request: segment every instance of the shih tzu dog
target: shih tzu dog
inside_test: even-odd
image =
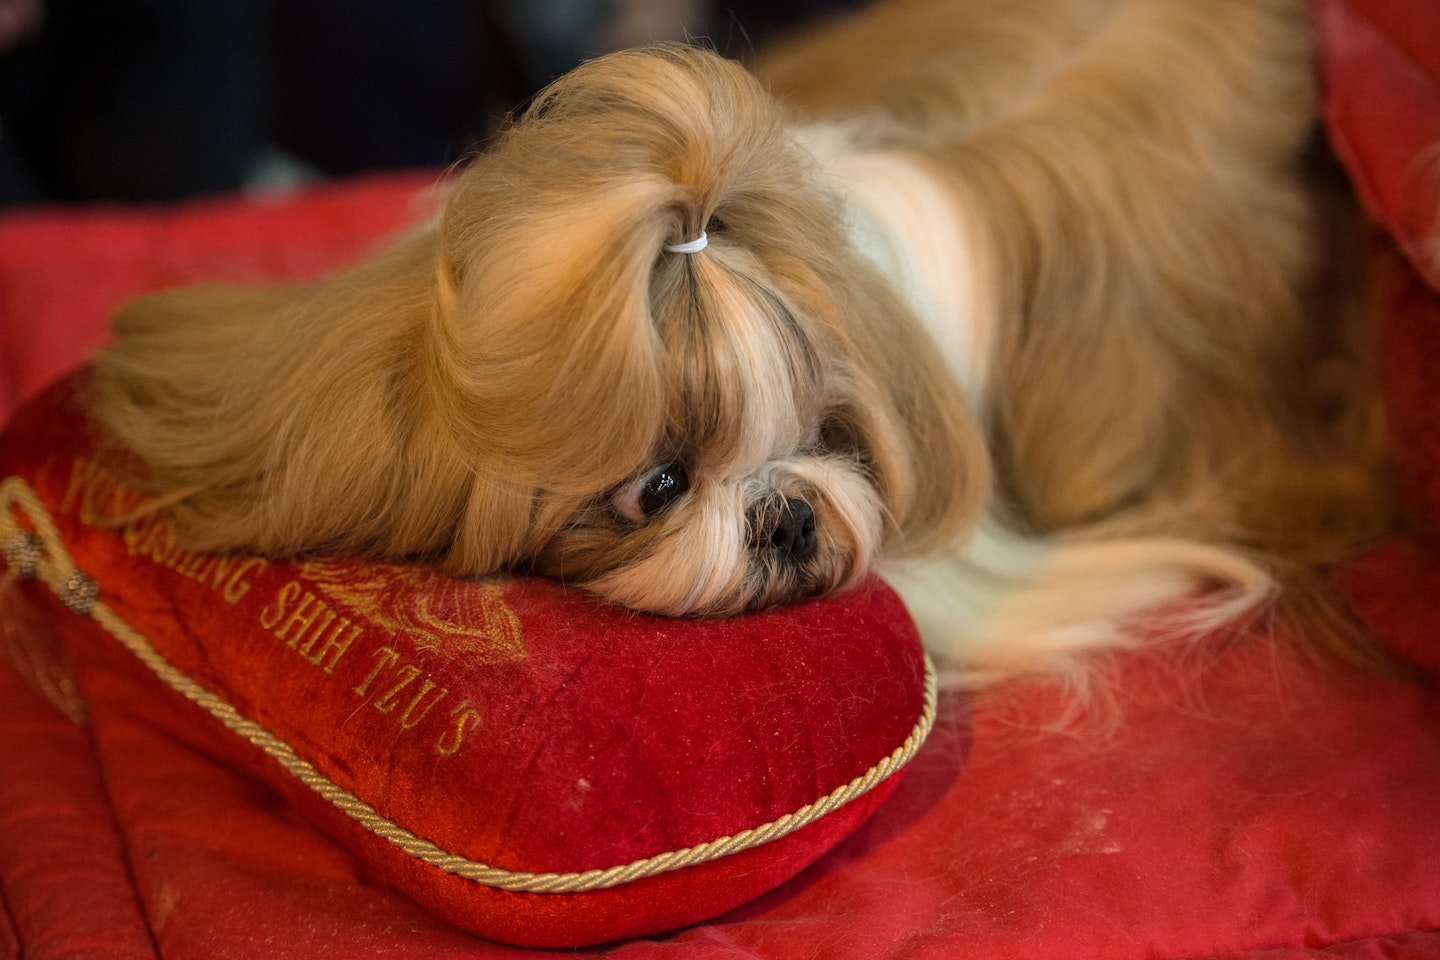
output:
[[[1327,278],[1323,222],[1304,164],[1315,113],[1311,39],[1304,0],[888,0],[788,42],[748,71],[708,51],[670,44],[617,53],[586,63],[541,93],[501,139],[448,185],[440,215],[370,260],[314,285],[264,289],[211,286],[160,293],[123,309],[96,366],[94,413],[110,435],[145,461],[144,481],[192,547],[283,555],[346,552],[427,562],[458,576],[522,569],[552,576],[627,607],[673,615],[724,616],[844,589],[884,559],[920,561],[898,575],[932,644],[960,679],[980,680],[1064,664],[1083,651],[1124,640],[1131,619],[1164,607],[1190,627],[1211,626],[1268,602],[1276,586],[1373,534],[1385,521],[1372,402],[1340,319],[1354,299]]]

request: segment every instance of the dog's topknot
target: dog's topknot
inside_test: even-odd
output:
[[[796,234],[838,246],[831,210],[803,180],[808,162],[789,141],[779,108],[740,66],[702,49],[668,44],[621,52],[586,63],[542,92],[493,149],[475,160],[454,188],[441,225],[442,333],[437,382],[451,384],[468,401],[454,407],[456,432],[468,434],[492,456],[530,458],[550,449],[553,462],[524,464],[558,487],[593,487],[599,474],[614,470],[613,482],[652,452],[667,431],[694,426],[666,422],[676,390],[706,390],[704,384],[678,382],[665,371],[666,341],[695,305],[725,303],[728,309],[702,311],[713,360],[732,374],[756,376],[765,369],[747,358],[714,356],[728,344],[744,344],[746,350],[789,354],[794,344],[769,344],[765,333],[777,312],[819,312],[802,287],[822,287],[821,279],[805,275],[785,249]],[[663,256],[663,248],[709,231],[710,246],[694,263]],[[609,431],[602,439],[574,429],[574,414],[584,410],[586,422]],[[757,397],[790,389],[788,369],[783,380],[760,387]],[[755,419],[769,434],[774,409]],[[700,403],[715,411],[724,405],[714,398]]]

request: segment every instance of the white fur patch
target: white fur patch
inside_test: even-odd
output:
[[[796,138],[816,157],[831,185],[845,202],[850,237],[860,252],[877,265],[913,308],[976,410],[983,409],[984,394],[993,346],[994,325],[985,308],[963,216],[946,185],[914,158],[898,151],[869,151],[855,148],[844,128],[819,125],[798,129]]]

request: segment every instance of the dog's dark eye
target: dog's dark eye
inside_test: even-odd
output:
[[[684,466],[676,461],[658,466],[647,473],[621,487],[612,497],[611,506],[621,518],[638,523],[648,520],[660,513],[689,489],[689,478]]]
[[[852,455],[858,451],[859,445],[856,429],[848,420],[836,415],[830,415],[820,422],[812,435],[813,439],[812,446],[834,453]]]

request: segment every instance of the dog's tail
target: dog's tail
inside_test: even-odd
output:
[[[1023,676],[1044,674],[1083,690],[1095,655],[1104,651],[1132,647],[1159,638],[1172,641],[1201,638],[1265,609],[1278,594],[1278,579],[1264,562],[1238,549],[1178,538],[1066,536],[1040,538],[1017,535],[987,521],[964,554],[888,570],[887,577],[903,596],[930,651],[940,662],[944,679],[954,687],[978,687]]]

